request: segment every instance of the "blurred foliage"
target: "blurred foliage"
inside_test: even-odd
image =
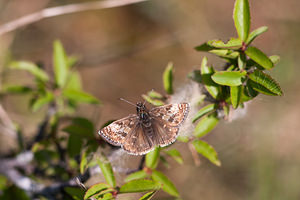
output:
[[[43,122],[47,127],[42,126],[38,134],[27,148],[32,150],[34,154],[34,162],[36,170],[40,172],[36,178],[42,181],[51,178],[61,181],[65,181],[84,173],[92,166],[99,166],[106,182],[94,184],[85,191],[78,187],[65,187],[61,199],[115,199],[119,194],[128,193],[146,193],[139,199],[151,199],[157,191],[162,190],[175,198],[180,198],[179,191],[169,178],[162,172],[157,170],[160,161],[170,168],[169,161],[164,157],[170,157],[179,164],[183,164],[184,160],[179,150],[175,148],[169,149],[159,147],[145,155],[145,159],[140,168],[131,173],[124,179],[125,183],[121,184],[116,180],[112,165],[104,154],[93,157],[99,145],[102,141],[95,137],[95,126],[89,119],[71,116],[80,104],[101,104],[100,100],[83,90],[79,73],[74,66],[77,58],[67,55],[60,41],[56,40],[53,45],[53,77],[38,65],[27,61],[15,61],[10,64],[10,70],[22,70],[31,74],[36,82],[33,86],[21,85],[5,85],[1,91],[2,95],[20,94],[30,94],[29,106],[34,113],[43,107],[47,107],[47,113]],[[200,108],[192,118],[192,123],[195,123],[195,129],[189,137],[182,137],[178,140],[193,147],[196,152],[206,158],[214,165],[221,166],[221,162],[213,146],[202,140],[204,136],[210,133],[217,125],[221,119],[228,118],[231,110],[243,108],[245,103],[255,98],[259,93],[274,96],[281,96],[283,93],[278,83],[266,71],[272,69],[280,58],[275,55],[269,57],[256,47],[252,46],[252,42],[260,35],[267,31],[267,27],[262,27],[250,32],[250,12],[248,0],[236,0],[233,18],[238,38],[231,38],[226,42],[219,40],[211,40],[194,48],[198,51],[207,52],[217,56],[225,61],[222,72],[209,65],[207,56],[202,59],[201,68],[193,71],[188,76],[191,80],[205,88],[205,98],[201,97],[207,105]],[[167,103],[170,96],[174,94],[173,84],[174,74],[174,65],[169,62],[163,74],[163,84],[166,94],[164,95],[152,90],[142,96],[146,101],[155,106],[160,106]],[[3,183],[4,178],[0,177],[1,197],[5,199],[28,199],[26,193],[13,185]],[[68,135],[60,135],[57,131],[63,131]],[[62,120],[66,121],[61,128]]]

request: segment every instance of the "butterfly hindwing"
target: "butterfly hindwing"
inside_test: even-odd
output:
[[[176,139],[178,134],[179,128],[176,126],[172,126],[166,123],[164,123],[161,121],[155,120],[155,118],[152,124],[153,128],[153,129],[155,132],[155,137],[153,138],[153,142],[154,142],[156,146],[160,146],[163,147],[175,142]]]
[[[142,155],[147,153],[152,150],[155,146],[153,142],[152,138],[145,134],[145,131],[143,126],[140,122],[134,129],[133,131],[128,134],[123,143],[122,148],[129,153],[135,155]]]

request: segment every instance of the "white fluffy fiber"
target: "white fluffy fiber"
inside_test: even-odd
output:
[[[191,136],[195,127],[196,126],[192,123],[192,119],[195,115],[199,108],[198,104],[202,94],[201,91],[200,85],[194,82],[191,82],[177,89],[174,94],[170,97],[169,103],[181,103],[185,102],[190,104],[190,110],[185,122],[184,122],[180,128],[179,135],[182,136]]]

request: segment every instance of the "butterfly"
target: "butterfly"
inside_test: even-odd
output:
[[[177,138],[180,125],[184,122],[189,112],[189,104],[187,103],[170,104],[158,107],[155,107],[149,110],[146,107],[144,103],[139,102],[136,104],[137,114],[132,114],[126,117],[113,122],[99,131],[99,135],[103,137],[106,141],[115,146],[119,146],[123,149],[128,153],[134,155],[141,155],[145,154],[149,152],[158,146],[163,147],[175,142],[176,138]]]

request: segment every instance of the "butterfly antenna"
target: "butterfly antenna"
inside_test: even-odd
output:
[[[127,103],[136,107],[139,107],[137,105],[125,99],[121,98],[118,99],[121,100]]]
[[[146,102],[146,100],[144,100],[143,105],[144,106]]]

